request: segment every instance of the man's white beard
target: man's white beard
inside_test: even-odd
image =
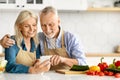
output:
[[[44,35],[48,38],[54,38],[55,34],[54,33],[51,35],[47,35],[45,32]]]

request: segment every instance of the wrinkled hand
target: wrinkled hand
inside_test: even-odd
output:
[[[14,44],[15,44],[15,41],[12,39],[10,39],[10,35],[8,34],[6,35],[2,38],[0,44],[1,42],[2,47],[7,48],[8,48]]]
[[[61,63],[63,63],[64,59],[65,58],[58,55],[53,55],[50,59],[51,65],[53,66],[57,65]]]
[[[50,61],[49,60],[43,61],[45,62],[40,63],[40,60],[36,60],[36,61],[33,67],[30,67],[29,72],[30,73],[40,73],[49,71],[50,67]]]

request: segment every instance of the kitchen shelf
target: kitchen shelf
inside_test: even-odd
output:
[[[120,57],[120,53],[86,53],[86,55],[85,53],[86,57]]]
[[[120,11],[120,8],[118,7],[113,7],[109,8],[88,8],[87,11]]]

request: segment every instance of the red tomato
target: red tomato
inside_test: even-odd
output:
[[[86,74],[89,75],[95,75],[95,71],[87,71]]]
[[[115,76],[116,78],[120,78],[120,73],[116,73]]]
[[[109,72],[108,71],[104,71],[104,74],[107,75],[108,75]]]
[[[89,75],[91,74],[90,71],[87,71],[86,74]]]
[[[108,76],[111,76],[115,73],[112,72],[108,72]]]
[[[95,75],[98,75],[100,73],[96,71],[95,70]]]
[[[106,75],[102,72],[99,72],[98,74],[99,76],[103,76]]]

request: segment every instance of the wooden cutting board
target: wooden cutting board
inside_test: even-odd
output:
[[[56,70],[57,73],[66,74],[84,74],[86,72],[84,71],[74,71],[62,69],[58,70]]]

